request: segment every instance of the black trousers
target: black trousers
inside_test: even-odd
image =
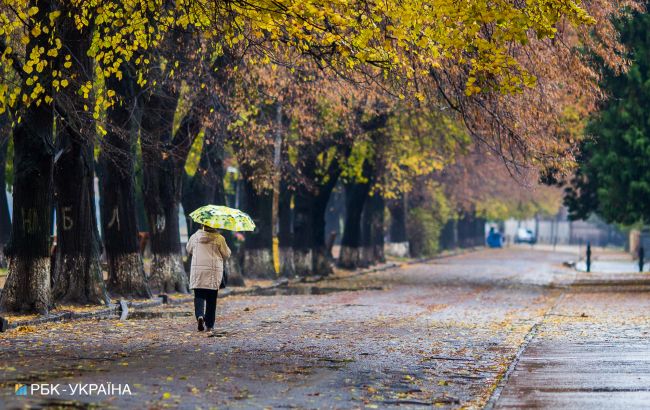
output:
[[[196,288],[194,291],[194,298],[195,316],[198,320],[199,317],[204,317],[206,327],[210,329],[214,327],[216,313],[218,290],[210,289]]]

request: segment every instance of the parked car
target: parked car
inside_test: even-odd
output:
[[[523,243],[534,244],[536,243],[536,238],[532,230],[524,228],[519,228],[516,233],[514,240],[515,244]]]

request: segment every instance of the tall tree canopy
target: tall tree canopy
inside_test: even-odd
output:
[[[608,97],[597,114],[593,116],[587,129],[591,137],[583,142],[579,168],[567,189],[566,203],[570,209],[570,217],[577,219],[585,219],[592,213],[597,213],[608,221],[629,224],[650,220],[650,165],[648,161],[650,153],[650,126],[648,122],[647,105],[650,101],[650,39],[647,34],[650,29],[650,15],[636,12],[633,19],[619,22],[622,42],[629,47],[632,64],[626,73],[619,73],[607,70],[602,83]]]

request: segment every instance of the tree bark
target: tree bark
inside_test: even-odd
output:
[[[130,69],[124,65],[122,66],[123,77],[122,81],[108,80],[107,88],[114,90],[121,100],[107,110],[107,118],[109,126],[103,142],[99,160],[101,194],[100,199],[100,209],[103,239],[109,271],[108,288],[112,294],[128,297],[151,297],[152,293],[148,285],[138,244],[138,229],[136,217],[135,184],[135,156],[134,147],[137,133],[137,129],[133,116],[138,111],[135,97],[136,84]]]
[[[283,181],[280,188],[279,205],[279,236],[280,258],[280,275],[287,277],[295,277],[296,271],[294,261],[293,220],[291,205],[293,195],[292,191],[287,188],[287,183]]]
[[[275,278],[272,254],[272,228],[271,224],[272,202],[272,191],[266,191],[258,193],[251,182],[246,178],[244,182],[245,198],[245,209],[254,221],[256,225],[255,231],[247,233],[244,246],[243,271],[245,277],[258,278]]]
[[[53,159],[52,146],[53,114],[51,105],[43,104],[37,107],[29,107],[22,116],[22,121],[14,130],[14,165],[13,204],[14,214],[11,238],[9,246],[9,265],[8,274],[0,305],[7,310],[18,311],[34,311],[44,314],[51,308],[50,281],[50,251],[52,184],[52,163]]]
[[[373,238],[372,227],[374,215],[374,211],[372,201],[373,196],[368,196],[365,202],[361,218],[361,245],[359,249],[359,267],[368,267],[374,264],[374,252],[372,240]]]
[[[57,135],[58,158],[55,164],[55,178],[57,221],[57,237],[56,260],[53,276],[53,294],[55,301],[85,304],[106,304],[110,302],[103,279],[100,261],[100,245],[95,210],[93,153],[92,141],[75,134],[70,128],[62,124],[56,127],[62,131]]]
[[[152,256],[150,279],[152,286],[164,293],[177,291],[185,294],[188,290],[188,280],[182,261],[179,224],[179,208],[182,192],[183,167],[193,140],[200,130],[201,121],[192,110],[183,119],[177,135],[173,136],[173,121],[178,101],[178,94],[164,88],[158,92],[151,95],[145,103],[141,123],[141,130],[144,177],[144,185],[143,196],[149,222]]]
[[[407,199],[406,194],[403,194],[397,199],[390,201],[388,205],[391,218],[389,232],[389,236],[390,240],[387,251],[390,255],[400,257],[408,257],[410,253],[407,232]]]
[[[53,296],[55,301],[85,304],[109,304],[110,300],[104,283],[100,261],[100,244],[96,218],[94,182],[94,159],[93,154],[94,128],[91,122],[86,123],[83,113],[84,100],[77,94],[76,89],[72,87],[64,90],[65,98],[63,111],[57,121],[56,154],[54,169],[55,194],[57,217],[57,237],[56,262],[53,271]],[[81,79],[87,73],[92,72],[92,60],[86,55],[90,42],[90,34],[80,32],[73,21],[65,21],[63,41],[75,61],[76,76]]]
[[[295,192],[294,207],[294,236],[293,240],[294,258],[294,262],[296,274],[300,276],[307,276],[313,272],[313,256],[314,240],[313,219],[314,193],[308,188],[304,186],[299,186]]]
[[[339,259],[339,266],[348,269],[355,269],[362,265],[361,254],[362,239],[361,232],[361,218],[364,206],[370,187],[370,182],[363,183],[348,183],[344,185],[345,191],[345,196],[346,212],[343,237],[341,244],[341,251]]]
[[[6,267],[6,259],[4,253],[4,248],[10,239],[11,227],[11,221],[6,192],[7,188],[6,183],[6,174],[7,154],[10,136],[10,132],[8,116],[5,114],[0,114],[0,267]]]
[[[372,263],[385,263],[384,246],[384,240],[385,232],[384,228],[385,216],[385,202],[383,197],[378,193],[376,193],[368,199],[367,208],[370,214],[370,248]]]
[[[325,229],[326,225],[326,217],[328,210],[328,203],[333,191],[336,186],[342,171],[339,159],[334,159],[330,164],[325,174],[325,177],[320,179],[317,192],[315,193],[312,204],[311,222],[313,235],[312,243],[313,271],[315,275],[328,275],[333,273],[331,249],[328,247]],[[341,154],[347,157],[349,151],[345,146]]]
[[[9,259],[8,276],[0,300],[0,308],[12,311],[33,311],[46,314],[51,306],[50,277],[50,242],[52,211],[52,188],[53,154],[52,138],[54,117],[52,104],[42,100],[40,104],[32,104],[23,111],[20,121],[13,130],[14,150],[13,218],[10,244],[8,248]],[[52,1],[32,0],[29,5],[37,7],[39,11],[32,17],[36,21],[47,21],[48,15],[52,10]],[[47,42],[48,36],[42,35],[31,39],[26,48],[26,55],[30,55],[33,49],[49,48]],[[38,82],[47,90],[51,89],[51,76],[46,69]],[[27,90],[29,85],[23,84]]]

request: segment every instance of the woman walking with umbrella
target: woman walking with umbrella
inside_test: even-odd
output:
[[[215,324],[218,289],[226,287],[227,276],[224,269],[226,260],[230,257],[231,253],[224,237],[220,235],[217,229],[223,229],[237,231],[244,231],[253,230],[255,226],[251,218],[246,214],[238,210],[223,206],[209,205],[200,208],[191,213],[190,217],[196,222],[202,225],[201,229],[191,236],[186,247],[188,254],[192,258],[190,272],[190,287],[194,292],[194,298],[195,314],[199,331],[207,330],[212,331]]]

